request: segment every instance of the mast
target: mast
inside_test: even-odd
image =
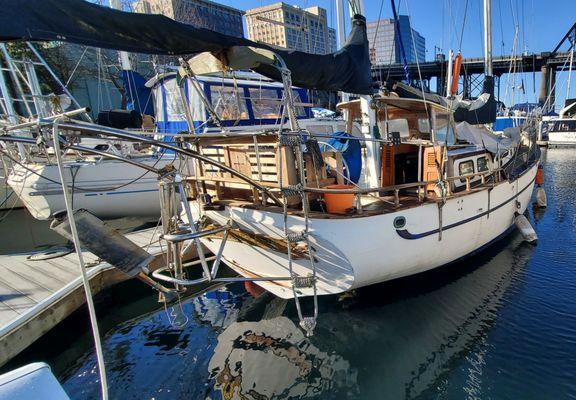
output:
[[[573,63],[574,51],[574,45],[576,42],[576,34],[569,40],[571,41],[570,52],[570,59],[569,72],[567,80],[567,84],[566,99],[568,99],[570,95],[571,74],[572,72]]]
[[[484,0],[483,5],[484,31],[483,40],[484,38],[484,51],[485,59],[484,66],[485,76],[493,76],[492,57],[492,32],[491,9],[491,0]]]
[[[121,63],[122,70],[129,71],[133,70],[132,69],[131,62],[130,63],[129,53],[124,51],[119,51],[118,53],[119,57],[120,65]],[[122,7],[121,0],[110,0],[110,4],[111,8],[121,11],[122,11]]]
[[[344,0],[335,0],[336,6],[337,26],[337,30],[338,44],[339,48],[343,47],[346,39],[345,30],[344,2]]]

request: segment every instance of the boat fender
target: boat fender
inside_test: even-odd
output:
[[[546,193],[543,187],[537,187],[535,191],[535,199],[534,204],[535,204],[540,208],[546,208],[547,206],[547,198]]]
[[[535,180],[536,185],[540,186],[544,184],[544,177],[543,166],[541,165],[538,166],[536,177]]]
[[[522,214],[518,214],[515,218],[515,225],[519,230],[523,237],[526,242],[531,243],[535,243],[538,238],[536,233],[532,226],[526,217]]]

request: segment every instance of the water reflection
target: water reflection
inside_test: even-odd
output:
[[[533,248],[522,243],[519,235],[511,235],[508,242],[476,257],[443,270],[364,289],[344,298],[332,296],[321,299],[318,326],[313,338],[305,338],[297,324],[292,302],[279,299],[267,294],[253,299],[241,285],[231,285],[188,300],[181,306],[189,321],[184,327],[177,328],[169,324],[169,312],[158,311],[120,325],[108,333],[104,341],[112,398],[199,399],[244,399],[248,400],[306,398],[336,399],[345,398],[415,398],[436,390],[455,363],[469,355],[470,350],[483,343],[497,318],[507,292],[522,274]],[[90,353],[64,375],[65,387],[73,399],[87,399],[97,397],[98,389],[94,355]],[[482,354],[474,352],[476,367],[482,369]],[[474,373],[472,368],[466,381],[473,392]]]
[[[449,370],[454,359],[465,356],[468,349],[482,341],[496,318],[506,291],[522,271],[533,249],[521,243],[520,237],[514,237],[511,244],[491,258],[485,255],[474,261],[458,265],[453,269],[366,289],[357,293],[355,297],[336,302],[332,299],[323,299],[320,319],[314,337],[307,341],[294,323],[281,316],[253,322],[237,322],[230,325],[220,336],[209,366],[214,387],[222,392],[227,399],[305,398],[309,397],[332,398],[356,397],[367,398],[413,398],[436,386],[443,373]],[[277,313],[281,300],[275,300],[264,307],[251,305],[253,319],[256,309],[262,309],[262,319]],[[289,302],[283,314],[291,315]],[[309,365],[316,365],[316,372]]]
[[[233,323],[219,335],[218,342],[208,367],[215,389],[221,392],[223,399],[311,398],[328,392],[334,397],[339,393],[350,395],[357,392],[356,385],[356,373],[347,361],[335,353],[330,354],[320,350],[305,337],[300,329],[289,319],[283,316],[257,322],[241,322]]]

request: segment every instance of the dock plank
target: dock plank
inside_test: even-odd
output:
[[[53,293],[53,290],[48,289],[26,279],[10,270],[4,269],[0,278],[0,283],[3,287],[8,288],[9,292],[25,294],[36,302],[40,302]]]
[[[68,283],[67,280],[55,277],[53,272],[39,270],[24,263],[13,265],[5,268],[5,271],[9,271],[42,287],[50,291],[54,291]]]
[[[0,325],[4,325],[8,323],[12,320],[18,317],[20,314],[15,311],[9,307],[5,306],[2,304],[0,304]]]
[[[45,260],[28,260],[28,254],[0,256],[0,367],[85,303],[84,291],[78,268],[78,261],[75,252],[62,257]],[[94,294],[105,288],[128,278],[87,251],[83,251],[92,289]],[[132,241],[156,257],[156,261],[150,267],[161,264],[163,248],[159,245],[160,228],[152,228],[125,235]]]
[[[32,307],[38,303],[30,296],[28,292],[16,289],[8,285],[4,284],[4,282],[0,280],[0,310],[4,311],[9,309],[17,313],[17,314],[21,314],[31,307]]]

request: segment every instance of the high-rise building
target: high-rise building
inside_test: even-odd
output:
[[[372,64],[391,64],[403,62],[400,49],[400,44],[396,37],[396,23],[394,19],[381,19],[380,21],[367,22],[367,32],[369,43],[370,59]],[[406,57],[407,63],[424,62],[426,57],[425,42],[425,38],[411,27],[409,16],[399,15],[399,26],[400,34]]]
[[[337,48],[337,34],[335,29],[333,28],[328,28],[329,40],[329,53],[333,53],[336,52]]]
[[[133,11],[143,13],[162,14],[177,21],[192,25],[196,27],[205,28],[232,36],[240,37],[244,37],[243,23],[242,19],[243,11],[207,0],[138,0],[133,5]]]
[[[246,11],[246,16],[248,36],[251,40],[266,43],[278,47],[318,54],[328,54],[335,48],[335,32],[333,32],[334,42],[331,38],[330,28],[328,27],[326,10],[316,6],[303,9],[280,2],[270,5],[251,9]]]

